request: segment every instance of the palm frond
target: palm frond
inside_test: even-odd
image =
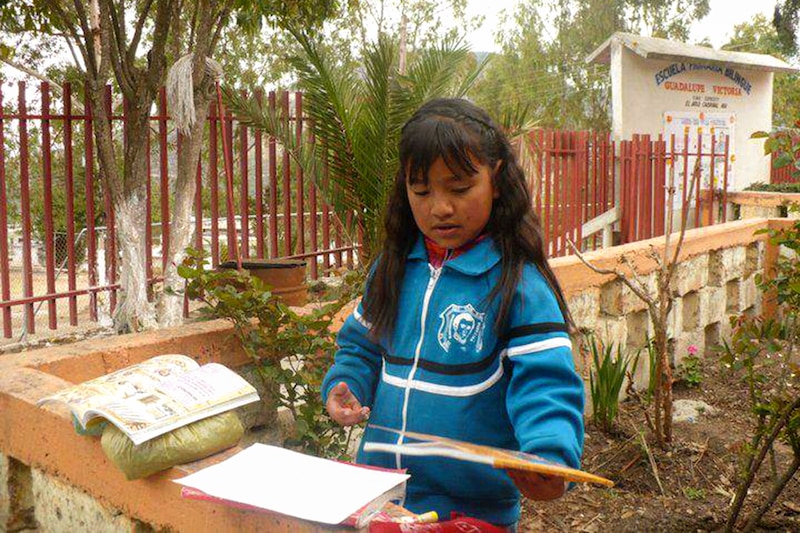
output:
[[[298,74],[298,88],[304,92],[304,112],[310,123],[308,129],[316,139],[314,143],[299,141],[290,125],[287,110],[266,108],[254,98],[246,98],[229,89],[225,89],[226,101],[243,125],[258,128],[275,137],[319,188],[325,200],[334,210],[341,221],[353,220],[346,229],[352,233],[358,226],[365,231],[365,250],[377,251],[384,210],[393,185],[398,156],[398,143],[403,125],[423,102],[438,96],[463,96],[485,66],[485,61],[468,71],[464,66],[469,58],[469,48],[459,39],[449,39],[413,57],[407,74],[402,76],[397,71],[397,43],[383,36],[365,49],[362,59],[363,69],[357,70],[337,64],[314,39],[300,29],[294,28],[289,30],[300,46],[300,53],[288,60]]]

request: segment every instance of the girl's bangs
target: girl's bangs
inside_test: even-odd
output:
[[[409,183],[427,183],[429,171],[435,161],[441,157],[452,172],[458,177],[471,176],[478,171],[475,161],[485,164],[479,138],[472,134],[463,126],[450,119],[441,117],[433,117],[408,125],[404,132],[405,142],[401,149],[400,158],[401,168],[405,169],[404,178]]]

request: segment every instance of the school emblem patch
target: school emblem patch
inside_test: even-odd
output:
[[[445,351],[449,352],[454,343],[458,348],[465,349],[472,345],[479,352],[482,348],[482,343],[485,313],[479,313],[471,304],[463,305],[450,304],[440,315],[441,322],[437,337],[439,343]]]

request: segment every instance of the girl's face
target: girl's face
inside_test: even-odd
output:
[[[480,235],[490,218],[493,201],[498,195],[493,179],[494,170],[487,166],[480,164],[473,158],[472,162],[477,172],[470,176],[457,176],[449,168],[441,157],[434,162],[429,171],[427,183],[406,181],[406,188],[411,209],[417,225],[423,234],[440,246],[449,249],[458,248]]]

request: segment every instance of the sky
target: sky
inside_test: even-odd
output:
[[[712,45],[717,48],[726,43],[731,34],[735,25],[750,20],[757,14],[761,13],[771,20],[776,0],[710,0],[710,14],[699,23],[695,23],[692,29],[691,40],[697,42],[708,36]],[[473,51],[498,52],[499,48],[495,42],[495,37],[499,27],[502,11],[506,9],[509,15],[522,0],[468,0],[467,14],[471,16],[478,15],[485,15],[485,23],[467,37]]]

